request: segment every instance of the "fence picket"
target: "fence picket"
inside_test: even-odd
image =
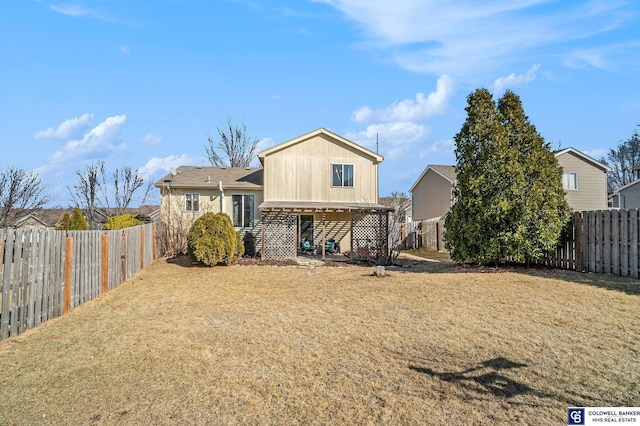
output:
[[[70,291],[70,309],[95,298],[101,293],[102,258],[101,253],[102,231],[69,231],[0,229],[0,339],[4,339],[21,333],[55,317],[62,315],[65,309],[65,291]],[[143,268],[154,261],[152,251],[154,240],[153,225],[149,224],[123,231],[109,231],[109,244],[106,263],[109,289],[115,288]],[[70,276],[69,287],[64,288],[67,236],[71,237]],[[126,240],[127,234],[131,235],[129,245]],[[123,245],[128,250],[123,252]]]
[[[636,277],[640,276],[640,211],[636,209],[609,210],[574,212],[572,226],[563,234],[557,249],[544,254],[543,258],[532,263],[571,270],[594,272]],[[444,232],[444,221],[429,220],[406,224],[406,237],[404,243],[405,249],[425,247],[431,249],[443,248],[445,242],[439,238]]]

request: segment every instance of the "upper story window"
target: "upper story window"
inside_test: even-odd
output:
[[[577,190],[577,173],[573,172],[568,172],[570,173],[563,173],[562,181],[563,185],[563,189],[568,190]]]
[[[354,164],[331,164],[332,172],[332,187],[354,187]]]
[[[232,218],[234,227],[249,227],[253,226],[253,221],[255,205],[255,196],[251,194],[239,194],[235,195],[232,195],[232,203],[233,207]]]
[[[186,193],[185,196],[185,210],[188,211],[198,212],[200,207],[200,194],[196,193]]]

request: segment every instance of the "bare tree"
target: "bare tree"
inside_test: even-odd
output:
[[[152,181],[146,184],[138,169],[134,170],[128,166],[124,166],[115,170],[112,176],[112,185],[102,184],[103,196],[103,202],[106,207],[110,209],[114,209],[116,215],[124,214],[135,200],[138,206],[143,205],[146,201],[152,188]],[[108,196],[112,190],[113,197]],[[112,208],[110,201],[115,203]]]
[[[209,160],[212,166],[223,167],[227,166],[234,167],[249,167],[256,151],[259,140],[256,138],[248,136],[246,126],[244,122],[235,124],[231,118],[227,116],[227,124],[225,128],[218,127],[217,130],[220,140],[215,140],[211,135],[207,135],[208,143],[205,147]]]
[[[41,208],[49,202],[49,196],[45,194],[46,186],[41,181],[37,173],[29,172],[11,166],[0,172],[0,228],[6,227],[10,225],[10,221],[14,222],[19,219],[29,214],[30,210]]]
[[[602,158],[600,161],[610,166],[612,170],[608,175],[608,189],[609,193],[635,180],[634,169],[640,167],[640,134],[637,129],[629,139],[620,142],[616,149],[610,149],[607,154],[607,158]]]
[[[76,169],[77,181],[72,187],[68,187],[74,205],[84,209],[91,229],[99,228],[100,224],[96,210],[101,207],[108,209],[110,214],[121,215],[134,203],[141,207],[146,201],[152,188],[152,181],[146,184],[138,169],[134,170],[130,167],[124,166],[115,170],[111,176],[112,180],[108,180],[104,162],[100,161],[86,166],[84,170]]]
[[[400,254],[402,247],[402,227],[406,220],[406,211],[411,204],[411,198],[404,192],[393,192],[389,197],[380,197],[380,203],[387,207],[393,208],[393,212],[391,212],[389,221],[388,236],[389,251],[387,261],[387,263],[392,263]]]
[[[98,219],[96,210],[100,205],[99,196],[100,198],[100,190],[102,183],[106,181],[106,175],[104,162],[100,161],[86,166],[84,171],[77,169],[76,171],[77,181],[72,187],[67,187],[70,192],[73,204],[77,207],[85,210],[85,213],[90,229],[95,229],[99,227],[100,222]]]

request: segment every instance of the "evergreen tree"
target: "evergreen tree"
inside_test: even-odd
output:
[[[87,223],[79,208],[75,207],[73,211],[67,230],[88,230],[89,228]]]
[[[68,230],[69,224],[71,219],[69,214],[65,212],[62,218],[59,222],[59,224],[56,228],[56,230]]]
[[[549,148],[525,115],[519,97],[508,90],[497,104],[488,90],[479,89],[468,96],[467,118],[460,132],[455,136],[457,183],[454,189],[455,202],[445,220],[445,239],[453,260],[484,264],[504,262],[509,257],[521,261],[538,258],[557,244],[560,231],[568,219],[569,211],[561,184],[561,170]]]

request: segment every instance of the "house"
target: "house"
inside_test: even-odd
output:
[[[73,208],[38,208],[40,209],[20,210],[10,210],[7,220],[8,227],[19,229],[54,229],[59,226],[64,214],[73,215]],[[108,218],[115,215],[128,213],[136,216],[145,223],[153,223],[158,221],[159,211],[159,206],[153,205],[144,205],[137,208],[130,208],[117,210],[115,209],[97,208],[95,211],[97,219],[93,229],[102,229],[102,226]],[[88,215],[85,209],[80,209],[86,219]]]
[[[604,164],[573,148],[570,147],[553,153],[563,170],[562,182],[568,204],[575,211],[600,210],[607,209],[607,173],[611,169]],[[411,188],[413,210],[412,211],[413,221],[419,221],[444,216],[449,210],[453,202],[452,191],[456,181],[455,166],[428,165]]]
[[[410,189],[412,201],[412,211],[411,216],[413,221],[420,221],[443,216],[448,212],[452,204],[453,199],[452,194],[456,181],[456,174],[455,167],[446,165],[428,165]]]
[[[563,187],[565,190],[567,202],[574,211],[604,210],[608,208],[607,181],[607,173],[611,170],[608,166],[573,148],[569,147],[555,152],[555,156],[559,164],[563,169]]]
[[[188,229],[195,219],[205,212],[225,212],[231,217],[235,228],[244,235],[249,232],[256,238],[256,248],[264,259],[296,258],[304,240],[324,256],[329,241],[342,251],[349,251],[352,257],[376,257],[386,253],[387,217],[390,209],[378,204],[378,167],[383,157],[323,128],[316,130],[262,151],[258,155],[262,168],[180,167],[156,183],[161,192],[161,216],[173,225]]]
[[[257,207],[263,201],[263,168],[217,167],[204,167],[182,166],[174,170],[155,184],[160,190],[161,201],[160,206],[160,219],[171,228],[180,233],[186,234],[194,221],[205,213],[216,213],[223,212],[228,214],[232,220],[234,226],[244,237],[247,232],[254,233],[259,230],[260,222],[260,213]]]
[[[610,197],[610,207],[613,208],[629,209],[634,208],[640,208],[640,167],[636,166],[633,170],[633,178],[634,180],[620,187],[613,192]]]

